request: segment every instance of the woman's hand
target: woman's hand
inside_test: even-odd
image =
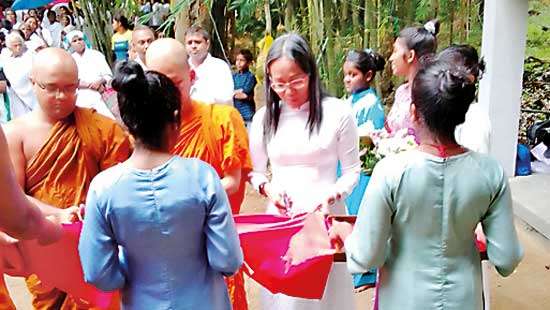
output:
[[[347,238],[351,233],[353,229],[352,224],[346,222],[342,222],[334,220],[329,230],[329,236],[332,245],[336,250],[341,251],[344,249],[344,243]]]
[[[336,203],[342,199],[342,195],[339,193],[332,193],[328,195],[319,203],[319,204],[316,209],[320,211],[324,214],[330,214],[330,207],[331,207]]]
[[[69,224],[77,222],[82,220],[83,219],[81,213],[81,207],[77,206],[71,206],[71,207],[64,209],[60,209],[59,212],[53,215],[53,221],[60,224]]]
[[[292,201],[291,199],[284,190],[276,186],[271,183],[264,183],[263,190],[268,199],[278,208],[279,212],[283,215],[287,215],[290,210],[292,206]]]

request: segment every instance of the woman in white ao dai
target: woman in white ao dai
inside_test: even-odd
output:
[[[315,61],[307,44],[303,38],[295,34],[289,34],[276,39],[269,52],[266,63],[266,106],[257,112],[252,123],[250,135],[250,148],[254,169],[251,175],[251,182],[256,189],[271,200],[266,212],[274,214],[287,212],[294,214],[313,211],[319,206],[326,212],[337,214],[345,214],[344,199],[352,190],[358,180],[360,167],[357,129],[350,109],[337,99],[323,96],[320,90],[320,84]],[[354,309],[353,284],[344,264],[334,263],[322,301],[290,297],[282,294],[271,294],[265,289],[262,293],[262,309],[316,309]],[[338,160],[341,162],[343,175],[337,179],[336,169]],[[268,161],[271,166],[271,181],[267,176]]]

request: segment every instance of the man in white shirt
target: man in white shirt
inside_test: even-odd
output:
[[[230,67],[226,62],[218,58],[212,57],[209,52],[210,44],[210,36],[201,26],[194,26],[187,29],[185,33],[185,44],[189,59],[188,59],[191,71],[192,84],[191,91],[191,98],[205,103],[233,104],[234,85]]]
[[[45,29],[46,29],[50,32],[52,40],[52,47],[61,47],[61,33],[63,29],[63,27],[57,20],[57,15],[55,11],[50,9],[47,13],[47,20],[46,18],[47,23],[43,23]]]
[[[32,52],[26,49],[24,40],[17,32],[12,32],[6,38],[6,45],[11,53],[4,54],[3,61],[3,67],[5,75],[10,83],[8,90],[8,94],[10,102],[11,119],[14,119],[31,111],[37,106],[37,99],[33,91],[32,84],[29,77],[32,67]]]
[[[105,87],[112,78],[112,72],[104,56],[101,52],[91,49],[86,48],[84,40],[84,34],[78,30],[73,30],[67,34],[67,38],[74,52],[72,55],[77,64],[79,79],[79,87],[77,97],[76,105],[82,107],[95,109],[99,113],[110,118],[114,119],[114,115],[107,107],[103,99],[101,94],[105,91]]]
[[[132,35],[132,42],[131,40],[132,47],[136,54],[136,58],[133,60],[140,64],[144,70],[148,70],[145,64],[145,55],[147,50],[149,46],[155,39],[155,35],[153,31],[149,27],[145,26],[138,26],[133,30]]]

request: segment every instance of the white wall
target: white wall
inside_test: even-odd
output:
[[[480,83],[479,103],[489,114],[491,120],[492,132],[490,150],[491,155],[498,159],[509,176],[514,175],[522,87],[523,63],[524,59],[527,29],[528,0],[486,0],[485,4],[481,55],[483,56],[487,64],[487,69]]]

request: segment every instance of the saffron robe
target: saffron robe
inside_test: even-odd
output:
[[[232,106],[216,104],[206,104],[194,101],[192,107],[182,113],[181,118],[179,135],[176,144],[171,153],[186,158],[197,158],[206,162],[212,166],[221,178],[225,178],[226,172],[241,168],[241,180],[238,191],[228,196],[233,214],[238,214],[245,195],[247,175],[252,169],[249,149],[247,132],[239,112]],[[242,271],[239,271],[235,276],[226,278],[229,294],[234,310],[244,310],[248,309]]]
[[[61,208],[65,208],[84,203],[91,180],[101,171],[126,160],[132,151],[129,139],[121,127],[111,120],[99,114],[94,110],[77,107],[73,113],[68,119],[58,122],[54,125],[48,138],[36,154],[29,160],[25,171],[26,179],[26,193],[43,202]],[[89,309],[83,302],[74,300],[65,293],[54,288],[47,288],[42,286],[40,280],[33,274],[27,280],[27,285],[33,296],[33,306],[37,309]]]
[[[3,274],[0,274],[0,310],[16,310],[15,306],[11,300],[5,284]]]

